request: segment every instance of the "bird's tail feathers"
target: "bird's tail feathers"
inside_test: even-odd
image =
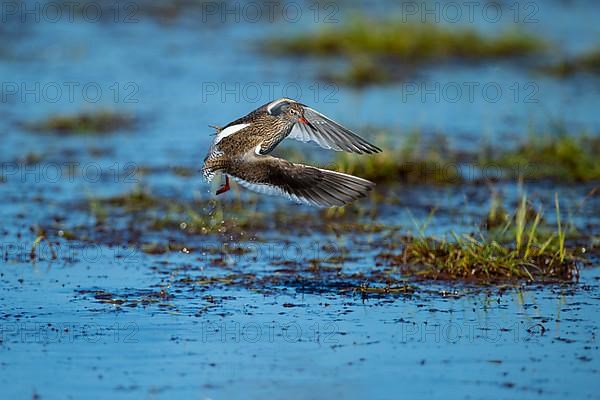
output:
[[[215,125],[207,125],[211,128],[215,129],[215,132],[211,133],[211,135],[215,135],[219,134],[222,130],[223,128],[219,126]]]

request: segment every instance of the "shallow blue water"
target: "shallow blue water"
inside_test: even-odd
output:
[[[169,277],[159,278],[146,267],[152,262],[144,259],[132,265],[119,263],[106,256],[95,262],[82,262],[67,266],[14,264],[4,266],[1,297],[4,305],[2,329],[1,380],[6,397],[21,398],[37,393],[44,398],[102,397],[108,393],[115,397],[171,398],[176,396],[209,398],[258,397],[326,398],[334,394],[350,398],[395,398],[399,395],[443,398],[526,397],[561,398],[567,396],[594,398],[597,391],[598,277],[595,271],[584,271],[580,285],[513,288],[502,295],[463,287],[429,286],[427,292],[404,298],[361,300],[358,296],[322,295],[296,293],[264,295],[242,290],[173,291],[175,308],[162,309],[155,304],[134,308],[100,304],[84,295],[74,295],[74,291],[86,288],[99,288],[117,293],[136,292],[136,288],[169,288]],[[208,303],[206,294],[215,298]]]

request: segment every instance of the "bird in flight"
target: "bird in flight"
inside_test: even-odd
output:
[[[229,176],[246,188],[264,194],[285,196],[296,202],[321,207],[342,206],[366,195],[375,185],[370,181],[347,174],[290,162],[281,158],[268,155],[283,139],[290,138],[305,142],[312,141],[326,149],[362,154],[369,154],[381,152],[380,148],[371,144],[346,128],[310,107],[288,98],[280,98],[264,105],[223,127],[215,127],[216,135],[204,160],[203,174],[209,183],[219,171],[225,175],[225,184],[218,189],[216,195],[229,191]]]

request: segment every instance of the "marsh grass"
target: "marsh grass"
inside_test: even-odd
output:
[[[538,209],[533,218],[529,217],[527,197],[523,196],[512,218],[508,218],[504,224],[488,232],[461,235],[451,232],[448,238],[438,239],[427,237],[422,233],[407,240],[401,253],[394,256],[383,253],[382,257],[402,266],[405,272],[425,279],[448,280],[468,280],[483,283],[490,283],[511,280],[546,281],[570,281],[578,276],[578,258],[566,245],[566,231],[560,217],[560,206],[557,194],[555,200],[556,224],[554,230],[542,229],[543,215],[542,208]]]
[[[515,169],[515,166],[527,166],[525,179],[550,179],[571,182],[582,182],[600,180],[600,159],[598,155],[600,151],[600,140],[598,136],[593,137],[584,134],[576,135],[568,135],[564,133],[539,135],[531,133],[526,140],[515,149],[510,151],[502,151],[487,159],[483,158],[482,162],[496,165],[503,168]]]
[[[42,242],[46,242],[50,251],[50,256],[52,260],[57,260],[57,254],[52,243],[48,238],[46,230],[39,226],[35,226],[35,230],[36,234],[30,250],[29,257],[31,261],[35,261],[38,257],[37,256],[37,250]]]
[[[492,191],[491,204],[484,223],[484,227],[487,229],[493,229],[497,228],[506,224],[510,217],[504,205],[503,201],[501,197],[497,191]]]
[[[413,63],[435,60],[439,61],[458,58],[475,60],[501,58],[529,55],[539,52],[546,47],[542,40],[522,31],[509,31],[495,37],[485,36],[473,30],[464,28],[448,28],[433,24],[423,24],[405,23],[393,20],[381,21],[361,17],[344,26],[273,40],[268,45],[268,50],[275,53],[298,55],[328,56],[332,55],[361,56],[391,56]]]
[[[107,110],[101,110],[92,112],[84,112],[68,115],[53,115],[42,121],[25,124],[26,128],[34,132],[47,133],[72,134],[77,134],[81,135],[88,134],[108,133],[120,130],[132,129],[136,120],[130,115]]]
[[[344,153],[338,153],[333,166],[338,171],[357,175],[378,183],[429,184],[461,184],[470,179],[480,179],[476,176],[468,174],[474,170],[482,171],[491,168],[500,172],[493,175],[493,180],[505,180],[524,179],[529,181],[546,180],[565,182],[587,182],[600,180],[600,141],[599,136],[556,134],[531,134],[519,145],[513,149],[497,149],[484,147],[472,152],[455,151],[443,136],[436,136],[425,140],[420,132],[414,131],[403,135],[405,139],[401,144],[394,147],[381,140],[376,140],[377,144],[385,150],[381,153],[367,156]],[[488,179],[483,175],[481,179]]]
[[[449,149],[446,141],[441,137],[436,138],[440,140],[424,141],[420,132],[414,131],[406,134],[403,142],[399,147],[391,148],[382,140],[375,141],[385,150],[381,153],[367,156],[348,153],[338,153],[334,163],[335,167],[338,171],[360,176],[378,183],[432,184],[458,183],[463,180],[456,168],[445,168],[456,166],[458,156]]]

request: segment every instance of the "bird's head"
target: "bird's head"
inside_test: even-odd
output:
[[[290,99],[284,98],[273,101],[267,107],[267,113],[283,120],[291,124],[302,123],[311,126],[310,122],[304,117],[304,107],[302,104]]]

